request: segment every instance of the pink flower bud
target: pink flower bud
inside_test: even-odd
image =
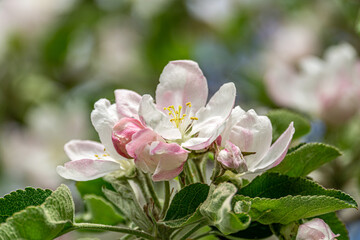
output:
[[[233,170],[240,173],[242,172],[246,172],[248,170],[245,159],[244,158],[239,148],[229,141],[227,141],[224,149],[219,152],[217,159],[226,169]]]
[[[122,156],[126,158],[131,158],[131,156],[127,153],[126,149],[126,145],[132,140],[132,136],[139,131],[145,128],[139,121],[133,118],[122,118],[113,128],[112,136],[112,140],[114,147],[118,153]]]
[[[335,235],[331,230],[330,228],[322,219],[316,218],[299,226],[298,232],[296,238],[296,240],[336,240],[336,237],[340,236],[339,234]]]

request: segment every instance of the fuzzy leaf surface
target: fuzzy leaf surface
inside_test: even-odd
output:
[[[53,239],[70,229],[74,220],[74,205],[70,191],[65,185],[61,185],[58,189],[51,193],[41,205],[37,206],[30,206],[14,214],[5,221],[7,222],[0,224],[0,239],[3,240],[22,239],[37,240],[42,240]]]
[[[293,177],[304,177],[324,164],[333,160],[337,157],[341,155],[340,151],[336,148],[332,146],[326,144],[320,143],[309,143],[303,145],[297,149],[286,155],[283,161],[277,166],[269,170],[268,172],[276,172],[287,175]]]
[[[122,213],[129,219],[134,222],[137,226],[146,231],[150,231],[152,227],[152,223],[146,215],[144,211],[139,204],[135,195],[133,191],[129,185],[116,184],[117,193],[106,188],[102,188],[105,195],[115,206],[119,208]]]
[[[52,191],[47,189],[46,190],[40,189],[35,189],[30,187],[23,190],[18,190],[6,195],[2,198],[0,198],[0,223],[3,223],[9,217],[13,215],[13,214],[22,210],[29,206],[36,206],[40,205],[51,195]]]
[[[280,175],[276,173],[266,173],[256,178],[249,184],[238,192],[238,195],[235,196],[233,202],[241,201],[251,205],[249,213],[253,220],[265,224],[277,223],[286,224],[304,218],[308,218],[324,214],[346,208],[358,208],[354,199],[348,195],[340,191],[331,189],[326,189],[314,182],[304,178],[296,177],[291,177],[284,175]]]
[[[187,186],[180,190],[174,197],[171,203],[166,215],[163,223],[168,226],[173,227],[180,227],[190,223],[202,217],[198,211],[197,211],[199,206],[205,201],[208,195],[209,191],[209,185],[200,183],[195,183]]]
[[[251,219],[249,215],[245,212],[237,212],[235,213],[232,209],[231,202],[233,197],[236,193],[237,189],[234,184],[229,183],[225,182],[218,185],[211,185],[208,197],[204,203],[200,207],[200,211],[203,216],[208,220],[209,224],[215,226],[225,235],[237,232],[246,229],[250,225]]]

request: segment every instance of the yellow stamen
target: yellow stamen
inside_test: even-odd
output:
[[[182,114],[182,109],[184,108],[180,105],[179,105],[177,110],[176,111],[174,105],[172,105],[168,107],[164,107],[163,109],[168,111],[168,115],[172,117],[170,120],[172,122],[176,125],[177,128],[179,128],[181,124],[187,115],[188,110],[187,108],[186,113]],[[192,107],[191,102],[189,102],[185,105],[189,108],[191,108]],[[197,118],[193,117],[189,118],[192,120],[198,120]]]

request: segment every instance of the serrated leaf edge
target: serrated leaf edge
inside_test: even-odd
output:
[[[286,177],[288,179],[292,178],[293,179],[299,178],[300,179],[311,184],[320,189],[331,192],[335,192],[340,194],[343,196],[350,198],[350,200],[357,206],[354,208],[358,209],[358,206],[356,201],[349,195],[345,193],[340,190],[335,189],[331,188],[325,188],[316,182],[313,181],[303,177],[292,177],[282,174],[274,172],[275,173],[267,173],[270,175],[277,175],[282,177]],[[276,198],[276,199],[280,199],[284,197],[293,196],[326,196],[331,197],[327,195],[323,195],[319,194],[321,195],[287,195],[280,198]],[[240,195],[242,194],[237,194]],[[272,198],[267,198],[270,199]],[[247,186],[249,186],[248,184]],[[244,188],[246,188],[245,186]],[[244,194],[243,196],[245,196]],[[261,198],[260,196],[259,198]],[[343,199],[342,201],[344,201]]]
[[[64,189],[66,193],[68,193],[72,200],[72,198],[70,191],[66,185],[65,184],[61,184],[55,191],[52,191],[51,195],[47,197],[45,201],[41,205],[35,206],[29,206],[22,210],[13,214],[13,215],[7,218],[6,221],[0,224],[0,228],[4,225],[6,224],[14,218],[14,216],[21,214],[22,214],[29,209],[36,209],[42,207],[44,207],[48,200],[48,199],[52,198],[52,195],[56,192],[61,190],[59,189]],[[72,222],[74,222],[74,213],[75,215],[74,208],[74,202],[72,201],[73,217]],[[56,223],[66,223],[70,221],[68,221],[59,221]],[[43,209],[44,210],[44,214],[48,217],[48,212]],[[25,191],[21,189],[19,189],[22,191]],[[46,189],[46,190],[50,190],[51,191],[50,189]],[[19,191],[18,189],[17,191]]]

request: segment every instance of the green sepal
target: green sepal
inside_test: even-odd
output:
[[[235,212],[232,210],[232,206],[231,202],[234,195],[236,194],[237,190],[236,186],[230,183],[225,182],[218,185],[211,185],[208,197],[204,203],[200,207],[200,213],[208,220],[209,224],[215,226],[225,235],[237,232],[245,229],[250,225],[251,219],[249,215],[245,212]]]

